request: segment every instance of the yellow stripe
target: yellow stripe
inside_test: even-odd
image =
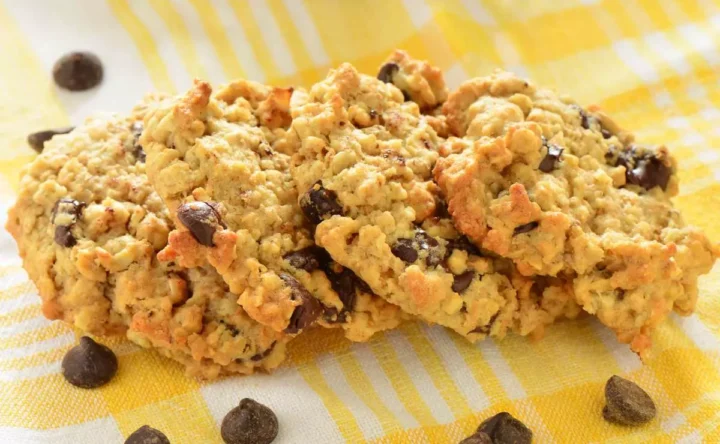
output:
[[[266,83],[272,83],[277,81],[281,76],[279,69],[272,57],[271,53],[262,37],[262,32],[254,18],[253,13],[247,1],[229,0],[231,6],[244,31],[246,37],[261,68],[265,75]]]
[[[376,392],[371,380],[367,376],[355,357],[351,354],[347,353],[338,353],[335,356],[345,376],[348,383],[355,393],[377,417],[382,427],[385,434],[387,434],[402,428],[394,414],[386,407]]]
[[[37,303],[15,310],[0,314],[0,327],[7,327],[27,320],[42,315],[41,310],[41,304]]]
[[[203,0],[189,0],[197,12],[207,35],[214,48],[225,73],[228,79],[245,78],[246,74],[242,68],[234,51],[230,40],[220,19],[210,3]]]
[[[460,354],[473,375],[475,379],[482,388],[485,394],[493,404],[507,399],[507,395],[500,381],[496,376],[492,369],[487,363],[481,352],[475,346],[459,335],[454,334],[450,334],[450,336]]]
[[[24,333],[8,338],[4,338],[0,343],[0,350],[4,350],[26,346],[57,337],[72,331],[65,323],[57,322],[46,327]]]
[[[399,328],[400,329],[413,348],[420,361],[430,376],[434,384],[456,418],[460,418],[473,413],[465,399],[464,395],[455,384],[446,369],[442,360],[421,330],[418,323],[407,323]]]
[[[323,376],[316,362],[312,361],[299,366],[297,366],[297,370],[306,382],[314,391],[318,395],[325,406],[327,411],[337,426],[344,439],[348,442],[359,442],[364,441],[364,437],[353,415],[347,407],[337,396],[328,385]]]
[[[299,72],[300,81],[303,85],[308,86],[322,79],[327,70],[327,66],[320,67],[315,65],[311,58],[309,53],[304,45],[302,37],[296,26],[294,21],[285,7],[282,0],[269,0],[268,6],[271,10],[293,59],[293,61]]]
[[[27,135],[36,131],[67,125],[69,120],[58,98],[49,73],[42,66],[24,35],[8,11],[0,3],[0,51],[3,61],[3,67],[0,71],[0,83],[2,87],[0,113],[0,146],[4,147],[0,152],[0,172],[10,185],[15,189],[19,180],[18,169],[34,157],[34,152],[25,144]]]
[[[175,93],[175,88],[167,69],[163,62],[152,36],[148,29],[136,15],[132,11],[126,0],[107,0],[115,16],[128,33],[138,49],[138,52],[146,67],[155,88],[162,92]]]
[[[29,293],[35,290],[34,285],[28,281],[23,282],[12,286],[4,290],[0,291],[0,301],[5,301],[9,300],[16,299]]]
[[[150,4],[157,13],[164,21],[177,50],[189,74],[194,78],[207,79],[208,75],[196,52],[192,37],[183,20],[182,16],[178,13],[173,4],[170,0],[150,0]]]
[[[62,359],[67,351],[75,345],[73,344],[68,344],[58,348],[28,356],[6,360],[7,361],[0,361],[0,370],[4,371],[11,370],[21,370],[27,368],[40,366],[56,362]]]

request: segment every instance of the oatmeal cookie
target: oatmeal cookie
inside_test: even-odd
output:
[[[169,244],[158,257],[165,261],[175,261],[187,268],[210,265],[221,274],[248,314],[261,323],[279,331],[295,334],[317,321],[324,326],[341,326],[351,340],[366,340],[375,332],[397,326],[404,316],[399,309],[371,293],[368,286],[351,271],[335,263],[314,244],[310,230],[297,203],[297,191],[289,171],[291,154],[297,144],[289,134],[291,88],[274,88],[239,79],[213,93],[209,84],[197,81],[187,94],[164,102],[148,119],[142,143],[148,154],[148,170],[151,182],[170,209],[178,229],[169,234]]]
[[[401,91],[393,85],[359,73],[350,64],[343,64],[305,94],[294,96],[291,107],[293,118],[290,134],[300,146],[293,158],[293,176],[301,193],[300,204],[306,217],[315,227],[315,241],[336,261],[352,270],[376,293],[407,312],[429,321],[447,326],[475,341],[489,335],[500,337],[512,330],[527,334],[538,330],[558,316],[578,313],[567,285],[558,280],[544,281],[536,285],[514,272],[509,261],[483,256],[478,249],[455,231],[448,217],[444,217],[436,186],[432,180],[432,169],[438,157],[438,148],[442,141],[414,101],[405,101]]]
[[[442,145],[434,176],[448,202],[448,209],[459,231],[468,236],[478,247],[512,260],[523,275],[561,276],[573,280],[575,296],[584,309],[615,330],[619,338],[641,353],[649,347],[649,331],[673,310],[686,315],[693,310],[697,296],[697,277],[711,269],[719,250],[698,230],[685,224],[670,200],[678,191],[677,164],[666,148],[640,145],[597,106],[584,108],[568,98],[538,87],[510,73],[498,71],[494,75],[469,80],[449,96],[443,107],[452,136]]]
[[[210,268],[185,270],[172,263],[160,263],[155,254],[166,246],[172,223],[161,199],[152,189],[145,174],[145,155],[138,141],[147,107],[156,101],[153,97],[133,110],[129,117],[111,115],[92,118],[68,134],[60,135],[47,142],[44,151],[24,169],[17,201],[9,213],[7,228],[17,241],[25,269],[37,286],[43,303],[43,312],[49,319],[61,319],[86,332],[98,335],[125,334],[132,340],[144,346],[150,346],[184,364],[190,374],[210,378],[227,373],[250,373],[256,369],[273,369],[284,359],[284,345],[289,337],[257,323],[244,312],[217,273]]]

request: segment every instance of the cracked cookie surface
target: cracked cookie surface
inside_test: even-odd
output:
[[[237,296],[232,294],[218,274],[209,267],[186,270],[172,263],[160,263],[155,254],[166,246],[171,224],[165,205],[149,184],[145,172],[144,153],[138,142],[142,121],[153,98],[136,107],[129,116],[106,115],[91,118],[68,134],[57,136],[45,144],[44,151],[24,169],[16,204],[9,212],[7,228],[17,241],[24,266],[40,292],[43,313],[50,319],[61,319],[86,332],[98,335],[124,334],[138,344],[153,348],[185,365],[189,374],[212,379],[222,374],[251,373],[256,369],[273,369],[284,359],[285,342],[290,338],[252,320],[237,303]]]
[[[293,96],[291,134],[300,146],[293,158],[293,176],[301,193],[300,204],[306,217],[315,227],[315,241],[338,262],[355,272],[376,293],[410,313],[428,321],[448,326],[474,342],[488,335],[502,337],[508,331],[539,334],[544,326],[560,316],[574,316],[578,312],[567,284],[559,279],[533,282],[515,272],[509,261],[486,257],[455,230],[443,211],[431,173],[442,141],[416,102],[407,99],[400,90],[384,80],[361,74],[349,64],[343,64],[304,94]]]
[[[433,173],[448,203],[448,209],[458,229],[480,247],[512,260],[523,275],[565,276],[573,281],[577,302],[616,332],[619,338],[641,354],[650,346],[649,332],[673,310],[686,315],[693,310],[697,296],[697,276],[710,271],[718,250],[699,230],[686,225],[670,200],[678,191],[677,164],[666,148],[640,145],[597,106],[583,108],[570,99],[535,85],[508,72],[497,72],[490,76],[468,80],[449,96],[442,109],[452,136],[440,148],[441,157]]]
[[[395,327],[405,317],[399,309],[373,294],[355,274],[332,261],[329,256],[314,245],[310,230],[297,203],[297,191],[289,171],[290,157],[296,146],[288,132],[290,122],[289,103],[293,90],[289,88],[274,88],[239,79],[213,93],[206,82],[197,82],[187,94],[164,102],[148,119],[142,143],[148,154],[148,165],[151,182],[167,204],[178,228],[169,235],[169,246],[159,254],[160,260],[175,261],[188,268],[210,264],[221,274],[244,308],[257,321],[278,331],[294,334],[316,322],[326,327],[341,326],[351,340],[367,340],[374,332]]]

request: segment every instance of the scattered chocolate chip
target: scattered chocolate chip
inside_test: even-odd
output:
[[[285,255],[284,258],[292,266],[297,269],[301,269],[306,271],[311,272],[320,268],[322,263],[330,262],[330,259],[328,253],[320,247],[314,245],[303,249],[294,251]]]
[[[264,351],[260,353],[258,353],[250,357],[250,360],[256,362],[261,360],[268,356],[270,354],[271,354],[276,344],[274,341],[269,348]]]
[[[277,418],[274,412],[266,406],[248,398],[245,398],[240,401],[239,406],[232,409],[224,418],[221,425],[221,434],[222,438],[226,444],[269,444],[274,440],[278,433],[279,426]]]
[[[406,102],[411,100],[411,97],[409,93],[403,89],[401,89],[401,91],[403,95],[404,101]]]
[[[532,441],[532,432],[524,424],[507,412],[501,412],[492,417],[487,419],[481,423],[477,430],[478,433],[484,433],[489,436],[493,444],[530,444]]]
[[[545,156],[538,166],[539,170],[546,173],[550,173],[556,168],[556,164],[559,162],[564,149],[554,144],[548,142],[544,140],[543,144],[546,148],[547,152]]]
[[[299,305],[295,307],[285,332],[291,334],[299,333],[299,332],[313,323],[322,312],[322,307],[319,301],[313,297],[305,287],[296,279],[287,273],[282,272],[278,275],[291,290],[291,299],[295,301],[300,301]]]
[[[118,362],[114,353],[106,346],[99,344],[89,337],[85,336],[80,339],[79,344],[68,351],[62,361],[61,367],[61,371],[65,379],[70,383],[75,386],[83,388],[94,388],[102,386],[111,380],[115,374],[118,368]]]
[[[604,139],[609,139],[611,136],[612,138],[612,133],[609,131],[603,128],[601,129],[601,133]]]
[[[630,146],[629,148],[617,153],[616,166],[623,166],[626,170],[626,183],[637,185],[649,190],[656,186],[658,186],[665,190],[668,182],[673,171],[659,159],[649,154],[641,155],[634,146]],[[615,154],[612,149],[607,152],[611,154],[610,160]]]
[[[394,75],[399,71],[399,65],[393,62],[388,62],[381,67],[378,73],[377,78],[381,81],[385,83],[392,83]]]
[[[517,235],[519,234],[526,233],[533,230],[539,226],[539,222],[538,221],[534,221],[532,222],[518,226],[514,229],[514,231],[513,235]]]
[[[55,226],[54,241],[59,245],[68,248],[76,245],[77,241],[71,231],[72,228],[78,220],[86,204],[77,200],[66,198],[62,198],[57,201],[54,206],[52,212],[52,222]]]
[[[27,141],[29,146],[38,153],[42,152],[44,147],[44,143],[52,139],[55,135],[66,134],[72,131],[75,127],[70,126],[66,127],[63,127],[36,132],[31,134],[27,136]]]
[[[164,433],[147,425],[144,425],[129,436],[125,442],[125,444],[170,444],[169,440]]]
[[[306,218],[313,224],[318,224],[327,218],[337,215],[342,215],[342,207],[337,201],[337,196],[335,192],[324,188],[321,181],[317,181],[301,198],[299,203]]]
[[[493,444],[493,442],[489,435],[483,432],[477,432],[463,440],[458,444]]]
[[[469,287],[476,273],[472,270],[469,270],[461,274],[454,276],[454,280],[452,286],[452,290],[457,293],[461,293]]]
[[[214,246],[213,237],[218,226],[225,227],[216,208],[215,203],[209,202],[195,201],[180,205],[177,211],[177,216],[180,221],[190,232],[195,239],[202,245],[211,247]]]
[[[656,414],[656,408],[654,402],[646,392],[636,384],[628,380],[615,375],[610,378],[606,384],[605,389],[606,405],[603,410],[603,417],[610,422],[623,425],[639,425],[648,422],[654,418]]]
[[[72,91],[82,91],[90,89],[100,84],[103,78],[103,67],[99,58],[94,54],[87,52],[71,52],[61,57],[53,66],[53,76],[55,83],[60,87]]]
[[[403,238],[399,238],[396,242],[391,248],[391,252],[397,257],[409,264],[414,263],[418,257],[418,253],[415,248],[413,239]]]

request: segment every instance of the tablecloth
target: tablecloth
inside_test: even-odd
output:
[[[392,48],[402,48],[443,68],[450,86],[501,66],[563,91],[585,104],[598,103],[647,143],[667,143],[680,161],[681,194],[675,201],[690,222],[704,228],[714,241],[720,240],[720,1],[705,0],[379,0],[375,1],[291,0],[177,0],[0,0],[0,223],[12,201],[19,168],[35,156],[24,140],[29,132],[79,122],[95,111],[126,111],[148,91],[182,92],[195,76],[220,83],[240,76],[277,85],[308,85],[324,77],[328,69],[346,60],[372,74]],[[654,356],[643,365],[611,332],[587,317],[551,327],[541,342],[515,337],[472,345],[447,330],[412,322],[363,344],[350,344],[338,331],[315,330],[291,343],[289,363],[274,373],[204,383],[185,377],[181,366],[122,340],[107,341],[119,355],[120,369],[116,379],[98,391],[73,388],[60,375],[60,360],[81,334],[63,324],[43,319],[36,291],[22,269],[12,239],[3,231],[0,235],[0,442],[118,443],[144,423],[164,431],[172,443],[217,443],[221,418],[243,397],[251,397],[272,407],[281,421],[278,443],[380,442],[387,443],[454,443],[471,433],[481,420],[499,411],[509,411],[533,429],[536,442],[720,442],[720,266],[700,281],[701,297],[696,315],[688,318],[673,317],[656,332]],[[602,418],[604,382],[617,373],[642,385],[658,403],[658,417],[646,426],[631,429],[607,424]],[[84,93],[61,92],[52,84],[51,65],[64,52],[81,49],[95,52],[105,64],[105,80],[100,88]]]

